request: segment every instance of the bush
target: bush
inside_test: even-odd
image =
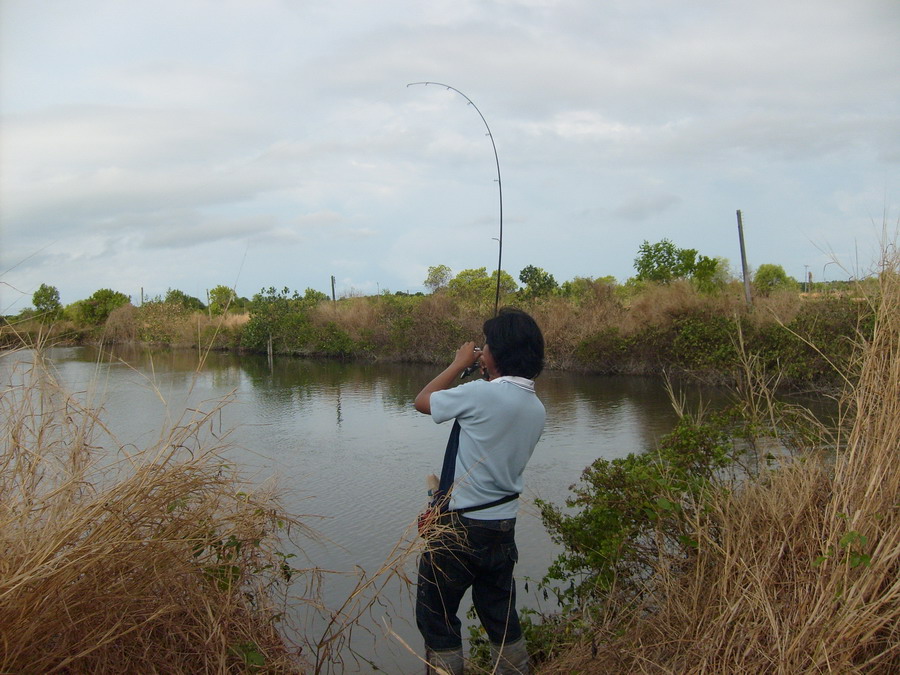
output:
[[[76,315],[75,320],[90,326],[102,326],[113,310],[131,301],[128,295],[109,289],[100,289],[85,300],[81,301],[74,306]]]
[[[551,536],[564,550],[551,566],[542,584],[552,588],[557,581],[569,585],[557,592],[560,603],[567,610],[602,601],[614,589],[630,603],[642,595],[642,582],[651,572],[661,550],[679,550],[682,557],[690,557],[695,543],[691,537],[689,524],[695,505],[710,488],[710,479],[720,470],[735,461],[735,450],[724,428],[726,418],[720,417],[708,423],[683,416],[672,432],[664,437],[655,451],[613,460],[598,459],[583,471],[579,484],[572,486],[573,497],[566,499],[566,510],[543,500],[537,500],[543,521]]]
[[[692,315],[675,320],[674,327],[676,333],[672,346],[672,353],[678,363],[687,369],[711,369],[729,373],[735,368],[737,353],[735,348],[736,336],[736,325],[734,321],[721,316],[704,316]]]

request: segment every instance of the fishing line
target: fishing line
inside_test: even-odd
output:
[[[454,87],[442,83],[427,81],[408,83],[407,87],[418,85],[424,85],[426,86],[430,84],[443,87],[460,95],[475,109],[482,121],[487,131],[487,135],[490,139],[494,154],[497,172],[497,180],[499,199],[499,228],[498,251],[497,277],[494,312],[495,317],[498,313],[500,292],[502,259],[503,237],[503,215],[502,186],[499,159],[493,136],[489,126],[485,118],[475,103],[465,94]]]

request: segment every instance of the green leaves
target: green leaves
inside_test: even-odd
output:
[[[834,546],[829,546],[826,554],[818,556],[813,560],[812,565],[815,569],[821,566],[828,560],[835,560],[845,563],[852,569],[860,567],[869,567],[871,563],[871,555],[865,552],[868,542],[867,537],[855,530],[850,530],[840,537],[837,550]]]
[[[536,501],[551,538],[564,548],[541,583],[545,587],[569,581],[568,589],[554,589],[563,608],[583,607],[586,603],[600,603],[614,589],[627,597],[638,598],[644,590],[642,580],[651,572],[661,550],[687,558],[693,554],[699,544],[692,529],[693,514],[700,509],[717,473],[736,459],[736,453],[726,430],[727,418],[723,416],[705,424],[684,416],[673,431],[662,439],[658,448],[648,453],[612,460],[598,459],[583,471],[580,482],[574,486],[564,508],[540,500]]]
[[[78,304],[78,318],[82,323],[94,326],[100,326],[104,324],[112,311],[130,302],[130,297],[122,293],[108,289],[100,289],[85,300]]]
[[[634,267],[637,272],[637,280],[650,281],[666,284],[677,279],[694,279],[704,290],[711,285],[715,277],[719,262],[715,259],[701,255],[694,249],[681,249],[668,239],[664,239],[652,245],[646,240],[639,246],[638,255],[634,261]]]
[[[38,289],[32,296],[32,303],[35,309],[43,321],[52,321],[59,317],[62,309],[59,292],[56,287],[47,285],[42,283]]]
[[[429,266],[427,276],[422,284],[433,293],[447,286],[452,277],[452,269],[446,265],[441,264],[436,266]]]
[[[448,282],[448,290],[456,299],[471,305],[492,305],[495,297],[497,284],[497,271],[489,275],[485,266],[480,268],[463,270]],[[500,290],[501,298],[516,291],[517,285],[514,279],[505,271],[500,271]]]
[[[251,641],[236,644],[229,648],[231,652],[240,658],[245,666],[252,672],[256,671],[265,666],[266,660],[258,645]]]
[[[527,287],[520,292],[527,298],[534,298],[548,295],[552,293],[557,289],[558,285],[553,275],[540,268],[532,265],[529,265],[522,269],[519,275],[519,280]]]

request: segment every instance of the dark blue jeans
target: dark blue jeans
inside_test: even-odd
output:
[[[492,643],[501,644],[518,640],[522,633],[515,606],[516,596],[513,569],[518,557],[515,541],[515,519],[481,521],[451,514],[444,517],[453,527],[429,542],[419,562],[416,613],[417,625],[428,648],[439,651],[461,648],[461,624],[457,612],[464,593],[471,586],[474,608]]]

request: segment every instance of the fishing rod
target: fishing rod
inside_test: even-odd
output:
[[[465,94],[456,88],[446,84],[428,81],[408,83],[407,87],[418,85],[433,85],[443,87],[460,95],[476,110],[486,129],[492,145],[497,171],[497,181],[499,197],[499,228],[498,251],[497,277],[495,298],[494,317],[498,315],[501,279],[503,236],[503,213],[502,186],[499,159],[493,136],[487,121],[475,103]],[[467,369],[463,376],[470,374],[470,369]]]

